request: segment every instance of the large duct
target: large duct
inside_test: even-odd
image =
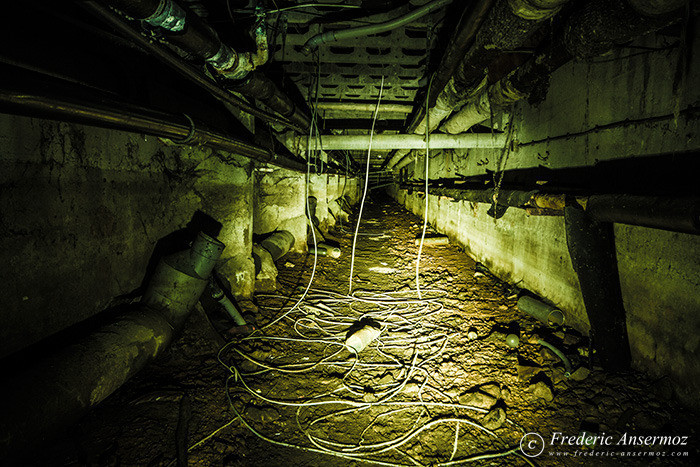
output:
[[[4,384],[0,392],[0,459],[6,460],[48,440],[63,428],[75,422],[89,409],[96,406],[169,346],[175,334],[179,331],[204,290],[209,276],[224,247],[223,243],[200,232],[190,249],[162,258],[142,298],[141,303],[131,310],[114,318],[77,341],[61,349],[52,349],[41,359],[13,375],[5,375],[9,384]]]

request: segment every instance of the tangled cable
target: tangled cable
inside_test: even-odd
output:
[[[442,356],[448,344],[459,332],[436,322],[443,307],[440,299],[446,291],[424,288],[421,299],[401,293],[356,291],[348,295],[311,288],[291,313],[285,313],[283,319],[266,335],[251,336],[230,342],[218,353],[218,360],[227,370],[226,392],[230,406],[237,419],[256,436],[270,443],[316,453],[388,466],[425,465],[422,444],[428,441],[435,445],[450,435],[445,449],[431,455],[430,465],[450,466],[481,459],[519,454],[512,446],[519,436],[504,441],[493,431],[482,426],[474,417],[489,413],[487,409],[461,404],[441,390],[431,366]],[[253,400],[294,412],[295,432],[271,436],[263,433],[244,417],[243,399],[246,394]],[[365,322],[380,323],[380,335],[358,355],[344,344],[354,324]],[[295,390],[288,399],[276,399],[263,394],[256,384],[264,383],[267,376],[281,378]],[[500,447],[498,451],[454,459],[469,434],[483,444],[489,438]],[[267,295],[258,297],[264,300],[274,300],[288,297]],[[259,352],[262,347],[269,347],[269,352]],[[298,388],[304,388],[304,394],[298,395]]]

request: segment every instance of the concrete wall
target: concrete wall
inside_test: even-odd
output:
[[[700,149],[700,137],[696,112],[683,112],[676,121],[673,117],[674,109],[692,109],[700,100],[700,90],[694,85],[700,77],[700,61],[696,42],[687,87],[679,97],[671,91],[678,52],[670,50],[633,54],[636,49],[620,49],[587,63],[570,63],[554,73],[546,100],[535,108],[523,102],[517,104],[512,115],[515,138],[521,143],[529,143],[513,151],[491,150],[450,151],[438,152],[430,158],[430,178],[453,177],[457,174],[475,175],[493,171],[536,167],[561,168],[590,166],[600,161]],[[618,263],[634,365],[656,376],[668,375],[675,381],[678,396],[688,404],[699,407],[700,373],[700,236],[615,224]],[[488,205],[451,200],[430,195],[428,219],[434,226],[462,244],[469,253],[503,279],[531,290],[564,309],[567,314],[567,323],[585,332],[589,327],[576,276],[567,251],[563,218],[529,216],[523,211],[510,208],[501,219],[495,220],[486,215]],[[411,211],[423,215],[424,197],[394,188],[392,194]],[[634,44],[659,49],[671,39],[650,35]],[[416,161],[408,166],[410,176],[423,179],[425,159],[417,154]]]
[[[0,272],[0,357],[10,354],[126,300],[136,298],[154,248],[160,239],[186,227],[195,212],[199,209],[223,224],[219,237],[226,245],[218,270],[231,282],[235,294],[249,297],[254,292],[254,264],[251,257],[253,234],[281,227],[293,229],[299,237],[298,250],[305,249],[304,175],[276,168],[262,168],[271,172],[258,172],[248,158],[209,150],[167,146],[156,138],[77,125],[0,114],[0,238],[2,265]],[[313,184],[322,192],[327,176],[323,175]],[[264,210],[256,210],[261,199],[271,201]],[[331,190],[336,193],[338,181],[336,176]]]

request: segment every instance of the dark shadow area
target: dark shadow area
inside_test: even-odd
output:
[[[529,190],[536,189],[542,192],[568,192],[574,194],[619,193],[645,195],[675,196],[700,194],[700,185],[697,181],[697,175],[700,171],[700,155],[695,151],[597,162],[594,166],[557,169],[552,169],[542,166],[534,168],[509,170],[502,173],[503,177],[502,188]],[[489,171],[485,174],[468,176],[457,174],[459,178],[449,179],[433,180],[431,185],[455,188],[484,189],[494,187],[494,173]],[[541,158],[547,159],[550,154],[544,153]]]
[[[31,365],[34,361],[54,352],[58,349],[75,342],[80,338],[87,335],[116,317],[130,311],[139,306],[138,303],[131,303],[142,295],[160,260],[164,257],[187,248],[199,232],[203,232],[212,237],[216,237],[220,231],[222,226],[219,222],[201,211],[196,211],[190,221],[185,228],[177,230],[162,238],[156,243],[143,280],[140,286],[133,291],[115,298],[112,306],[84,320],[58,332],[30,346],[0,360],[0,366],[5,374],[9,374]]]

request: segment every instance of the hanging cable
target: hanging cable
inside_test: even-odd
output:
[[[383,92],[384,76],[382,76],[378,98],[373,118],[369,139],[367,155],[366,170],[363,195],[360,206],[353,242],[351,256],[351,264],[349,280],[349,294],[352,294],[352,288],[356,243],[360,225],[364,205],[368,189],[369,179],[370,160],[373,136],[377,117]]]
[[[416,262],[416,289],[419,298],[422,298],[420,287],[420,276],[419,272],[420,268],[420,261],[427,227],[428,217],[428,208],[429,194],[428,190],[429,186],[429,155],[430,147],[429,104],[429,99],[433,77],[436,75],[433,75],[430,79],[426,96],[426,143],[425,166],[425,171],[424,175],[425,181],[425,186],[424,191],[425,195],[424,218],[422,231]]]
[[[305,176],[305,195],[306,215],[312,235],[313,242],[314,260],[310,279],[304,291],[298,300],[290,309],[273,320],[261,328],[260,331],[263,331],[282,320],[296,309],[304,300],[314,280],[318,262],[318,243],[315,232],[315,227],[311,218],[310,212],[309,195],[309,189],[311,165],[311,146],[315,129],[318,134],[318,128],[316,124],[317,112],[315,107],[313,107],[311,123],[309,129],[309,137],[307,141],[307,154],[306,161],[307,168]],[[318,94],[319,81],[317,80],[316,85]],[[320,69],[318,74],[320,77]]]

